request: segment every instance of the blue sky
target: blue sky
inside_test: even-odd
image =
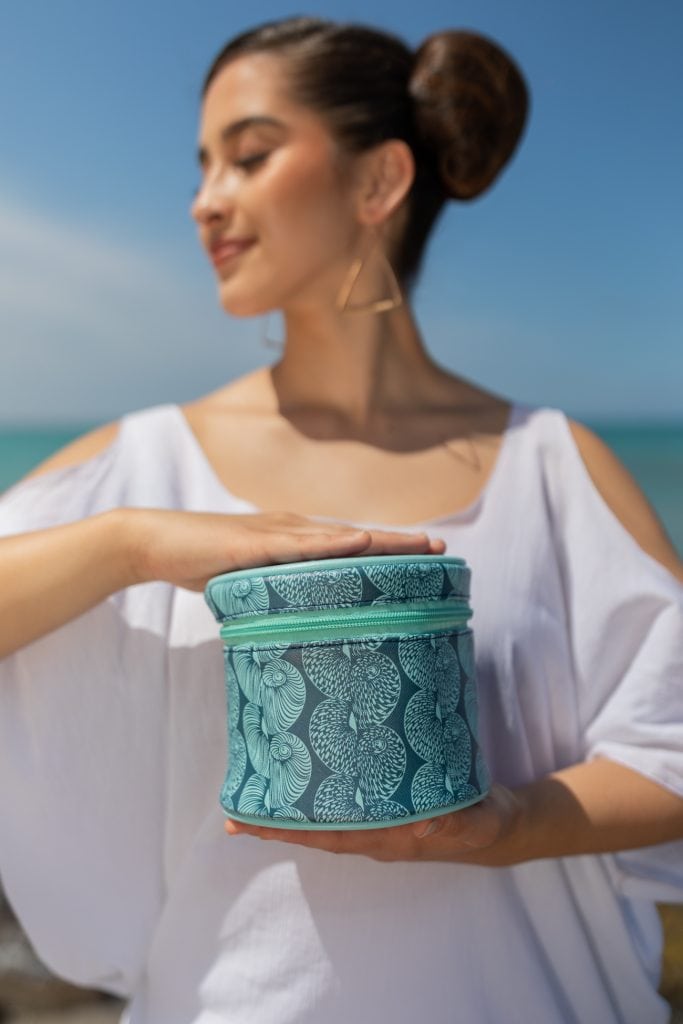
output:
[[[432,242],[416,300],[417,315],[430,348],[438,361],[494,390],[523,401],[560,406],[575,416],[593,419],[683,417],[683,234],[680,40],[683,35],[683,7],[678,0],[572,0],[462,0],[457,5],[431,0],[405,6],[380,0],[311,3],[304,7],[256,0],[248,5],[206,0],[59,0],[34,0],[0,7],[0,123],[3,129],[0,156],[0,423],[103,421],[156,402],[188,400],[274,357],[260,342],[263,321],[229,319],[218,306],[212,271],[199,249],[187,210],[197,178],[195,162],[198,95],[205,68],[232,34],[271,18],[307,13],[386,26],[414,45],[438,28],[465,27],[494,36],[517,58],[531,87],[532,111],[526,138],[513,162],[490,193],[472,204],[451,204]]]

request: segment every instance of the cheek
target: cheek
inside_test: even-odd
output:
[[[334,281],[348,264],[349,254],[354,243],[354,225],[349,198],[329,158],[317,161],[309,156],[305,159],[284,159],[273,163],[252,181],[249,191],[243,192],[242,203],[247,222],[259,239],[252,263],[245,265],[245,275],[230,275],[221,285],[221,303],[226,312],[239,316],[260,314],[269,309],[281,307],[295,295],[300,295],[313,280],[331,272]]]
[[[262,206],[272,211],[265,225],[269,238],[274,244],[287,243],[290,247],[294,238],[301,243],[306,240],[307,248],[318,249],[324,247],[328,249],[343,240],[351,224],[349,203],[328,159],[324,160],[293,161],[272,177],[268,189],[268,206]],[[296,248],[301,252],[304,246],[300,244]]]

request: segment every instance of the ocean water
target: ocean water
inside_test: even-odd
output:
[[[592,423],[592,427],[610,446],[634,476],[654,507],[678,550],[683,554],[683,421],[674,424],[632,423]],[[0,490],[3,490],[49,455],[89,428],[87,424],[70,428],[0,429]]]
[[[681,555],[683,555],[683,421],[673,424],[591,424],[593,428],[613,450],[630,471],[650,501]]]

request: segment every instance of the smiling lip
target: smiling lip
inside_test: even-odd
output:
[[[216,266],[240,254],[253,245],[256,239],[246,239],[240,240],[220,242],[210,248],[210,256],[212,263]]]

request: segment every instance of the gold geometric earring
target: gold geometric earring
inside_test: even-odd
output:
[[[336,309],[343,313],[378,313],[394,309],[400,306],[404,300],[398,281],[391,265],[380,244],[377,232],[373,230],[370,246],[364,257],[357,257],[352,262],[336,300]],[[371,302],[357,303],[350,303],[351,296],[363,268],[372,253],[376,253],[387,283],[386,294],[381,298]]]

